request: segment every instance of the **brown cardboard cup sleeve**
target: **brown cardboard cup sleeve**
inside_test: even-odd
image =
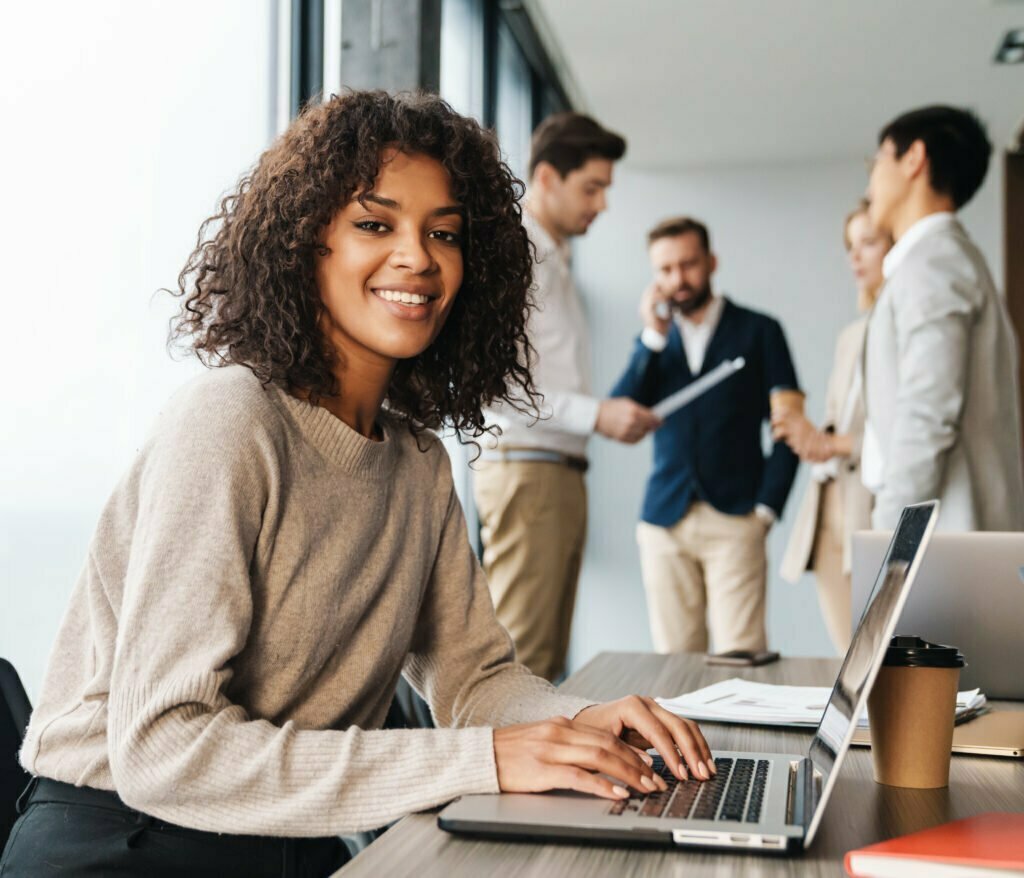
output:
[[[892,640],[868,700],[868,713],[871,732],[874,779],[879,783],[894,786],[926,789],[946,787],[948,782],[960,668],[965,665],[964,658],[955,647],[930,643],[918,637],[896,636]]]

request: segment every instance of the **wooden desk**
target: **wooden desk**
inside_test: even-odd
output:
[[[789,857],[675,849],[622,848],[563,843],[485,841],[451,835],[436,827],[436,810],[404,818],[336,874],[342,878],[361,876],[473,876],[529,878],[623,876],[845,876],[841,863],[846,850],[988,810],[1024,811],[1024,760],[954,755],[949,788],[940,790],[912,790],[880,786],[873,781],[870,750],[853,748],[845,760],[816,839],[809,851]],[[562,690],[601,701],[639,692],[668,697],[737,675],[737,669],[705,667],[700,655],[662,655],[603,652],[565,682]],[[703,723],[702,728],[713,749],[805,753],[812,733],[798,730]],[[760,681],[800,685],[830,685],[838,671],[839,659],[784,659],[776,664],[742,671],[742,676]],[[1024,709],[1024,704],[1002,703],[1001,708]]]

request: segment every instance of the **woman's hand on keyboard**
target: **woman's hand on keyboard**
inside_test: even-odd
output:
[[[555,789],[570,789],[611,799],[628,798],[628,785],[644,794],[667,788],[664,780],[653,772],[651,758],[644,752],[631,746],[610,731],[560,717],[548,720],[495,729],[493,743],[500,790],[507,792],[542,792]]]
[[[645,749],[655,748],[675,776],[682,780],[687,778],[687,766],[694,777],[707,781],[716,771],[710,749],[697,724],[691,720],[677,716],[661,707],[652,697],[633,695],[614,701],[590,706],[575,716],[574,721],[603,729],[637,747]]]

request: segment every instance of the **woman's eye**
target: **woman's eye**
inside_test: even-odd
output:
[[[445,230],[436,230],[430,234],[431,236],[446,243],[457,245],[461,243],[461,236],[459,233]]]
[[[357,222],[354,224],[358,229],[370,232],[382,232],[387,230],[387,227],[384,223],[377,221],[366,220]]]

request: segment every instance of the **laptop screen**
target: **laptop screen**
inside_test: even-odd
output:
[[[859,717],[865,708],[868,694],[881,665],[933,529],[938,510],[938,501],[905,507],[875,581],[873,593],[854,635],[808,753],[815,769],[821,776],[821,791],[806,838],[807,843],[812,839],[842,759],[850,745]]]

